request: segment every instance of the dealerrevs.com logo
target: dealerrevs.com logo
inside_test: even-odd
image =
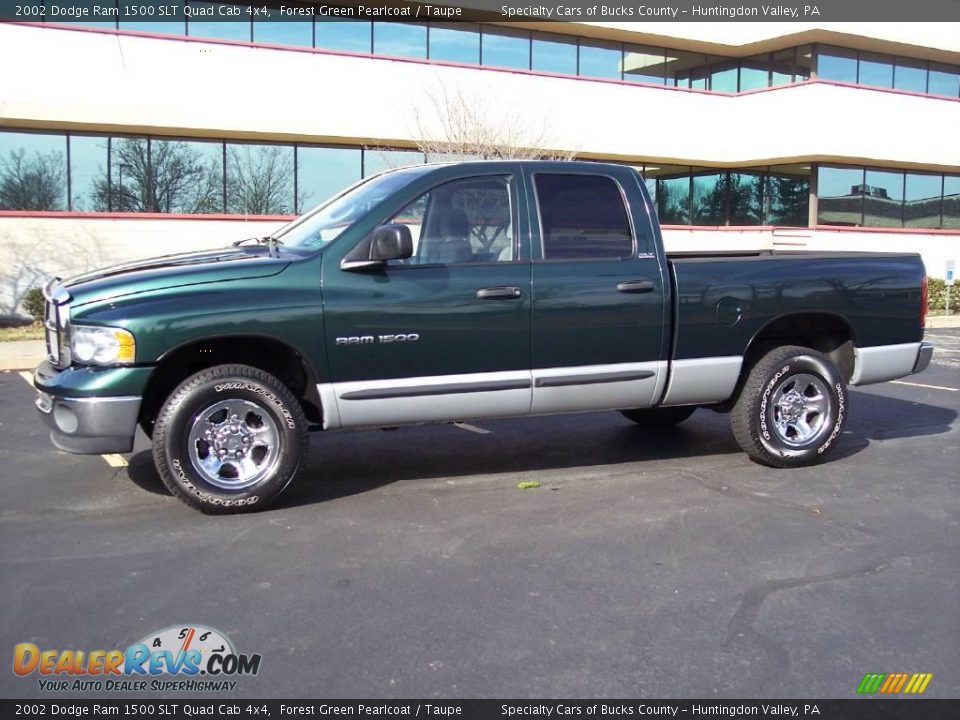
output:
[[[171,626],[123,649],[100,650],[42,649],[33,643],[19,643],[14,648],[13,671],[17,676],[28,677],[36,675],[40,690],[53,692],[100,691],[112,692],[151,691],[234,691],[238,684],[236,677],[256,675],[260,668],[261,654],[238,654],[228,636],[214,629],[198,625]]]

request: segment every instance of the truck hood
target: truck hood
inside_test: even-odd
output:
[[[72,277],[62,282],[72,298],[71,304],[75,307],[91,302],[100,301],[169,288],[215,282],[266,277],[280,273],[290,264],[292,257],[281,252],[280,257],[272,257],[266,247],[250,246],[169,255],[118,265]]]

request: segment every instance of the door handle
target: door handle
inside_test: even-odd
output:
[[[654,288],[653,282],[648,280],[643,280],[641,281],[627,281],[619,282],[616,287],[618,292],[627,293],[645,293],[652,292]]]
[[[522,293],[519,287],[505,287],[499,287],[481,288],[476,291],[476,297],[479,299],[516,299],[521,297]]]

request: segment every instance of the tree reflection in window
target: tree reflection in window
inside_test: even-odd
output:
[[[65,136],[27,133],[3,133],[0,137],[0,210],[31,210],[48,211],[66,209],[66,181]]]
[[[272,215],[276,214],[291,214],[299,203],[294,200],[294,155],[292,146],[236,144],[227,146],[226,189],[228,213]]]

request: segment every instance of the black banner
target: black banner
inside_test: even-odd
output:
[[[119,21],[125,23],[177,22],[293,22],[307,19],[328,20],[367,20],[413,22],[439,21],[584,22],[745,22],[960,21],[960,2],[956,0],[852,0],[810,0],[778,2],[717,0],[662,2],[567,0],[449,0],[435,3],[388,0],[336,0],[329,2],[303,0],[247,2],[195,3],[173,0],[11,0],[0,7],[0,21],[79,23]]]
[[[685,719],[758,717],[782,719],[791,718],[814,718],[825,720],[951,720],[960,716],[960,700],[889,699],[809,700],[453,700],[223,700],[188,701],[178,700],[148,701],[135,699],[124,700],[0,700],[0,718],[73,718],[78,717],[179,718],[327,718],[448,718],[460,720],[488,720],[500,718],[515,720],[569,720],[587,718],[621,719],[632,718],[637,720],[671,718]]]

